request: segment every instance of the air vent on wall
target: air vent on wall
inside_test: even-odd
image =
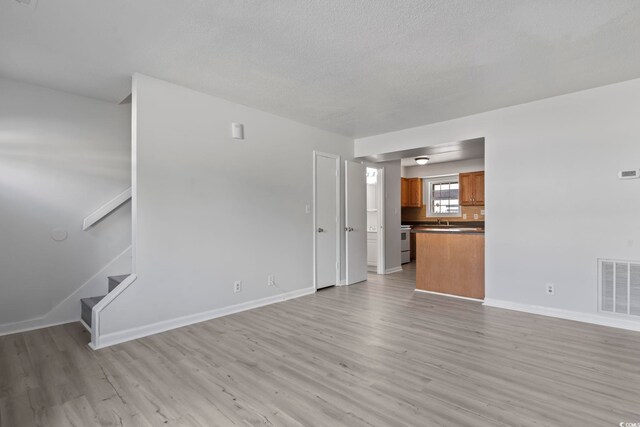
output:
[[[633,262],[617,260],[599,260],[599,307],[600,311],[605,312],[636,316],[640,316],[640,262]]]
[[[640,178],[640,169],[636,169],[632,170],[623,170],[618,172],[618,175],[619,179],[636,179]]]

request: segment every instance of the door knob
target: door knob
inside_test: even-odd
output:
[[[317,233],[321,233],[324,232],[324,229],[320,227],[319,227],[317,231],[319,232]]]

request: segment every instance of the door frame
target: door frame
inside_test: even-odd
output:
[[[336,277],[335,284],[337,287],[340,283],[341,265],[341,214],[340,194],[341,182],[341,171],[340,156],[313,150],[313,231],[313,286],[315,291],[317,291],[317,202],[317,158],[320,156],[330,158],[335,160],[336,168],[336,231]]]
[[[386,226],[385,222],[386,214],[386,201],[385,178],[385,170],[384,166],[379,166],[375,163],[366,162],[365,164],[367,168],[373,169],[377,170],[376,197],[377,201],[376,205],[377,211],[378,228],[377,235],[377,254],[378,254],[376,270],[376,274],[382,275],[386,274]]]
[[[386,231],[385,216],[386,199],[385,182],[385,173],[384,166],[379,167],[367,166],[377,169],[377,200],[378,232],[377,247],[378,253],[377,274],[385,274],[386,262],[385,263],[386,246],[385,235]]]

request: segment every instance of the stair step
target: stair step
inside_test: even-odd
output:
[[[108,278],[108,292],[110,292],[128,277],[129,277],[129,274],[124,274],[126,275],[110,276]]]
[[[107,295],[102,295],[104,296],[100,296],[85,298],[81,299],[81,317],[84,322],[87,326],[91,327],[92,321],[92,308]]]

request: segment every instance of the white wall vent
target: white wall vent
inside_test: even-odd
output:
[[[602,259],[598,261],[599,267],[599,311],[604,312],[636,316],[640,316],[640,261],[604,260]]]
[[[632,170],[622,170],[618,172],[618,175],[619,179],[636,179],[640,178],[640,169],[636,169]]]

